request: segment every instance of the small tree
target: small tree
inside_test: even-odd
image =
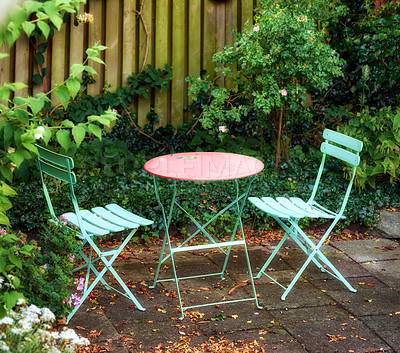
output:
[[[334,1],[323,0],[315,1],[284,1],[262,0],[254,20],[254,25],[248,25],[242,34],[237,34],[235,45],[226,47],[214,55],[213,61],[222,64],[215,70],[231,80],[231,88],[217,87],[214,82],[204,80],[199,77],[191,77],[187,79],[190,83],[190,94],[196,96],[200,93],[208,92],[210,98],[207,104],[202,105],[203,112],[200,120],[203,126],[213,132],[218,130],[218,126],[224,125],[231,120],[239,121],[247,115],[250,110],[256,110],[260,129],[271,128],[276,144],[276,167],[280,162],[281,146],[288,146],[290,129],[294,122],[307,120],[313,117],[305,110],[310,103],[310,90],[315,87],[325,91],[332,83],[333,78],[342,74],[341,69],[342,61],[339,56],[325,41],[326,34],[323,27],[326,20],[331,19],[345,8],[339,7],[334,11],[332,6],[339,5]],[[287,135],[282,138],[284,127]]]

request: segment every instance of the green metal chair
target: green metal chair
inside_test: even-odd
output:
[[[282,197],[278,197],[275,199],[271,197],[250,197],[249,201],[261,210],[274,218],[286,233],[267,260],[255,278],[260,278],[263,273],[285,290],[281,298],[283,301],[307,267],[312,262],[322,271],[328,273],[343,283],[351,292],[357,292],[332,264],[320,250],[320,248],[327,238],[336,224],[341,218],[345,218],[343,215],[351,190],[357,167],[360,161],[359,153],[362,149],[363,143],[358,140],[325,128],[323,135],[325,142],[321,144],[322,159],[314,186],[309,200],[306,202],[299,198],[295,197],[288,198]],[[340,160],[352,166],[352,173],[340,209],[336,212],[331,211],[318,203],[315,200],[323,171],[327,155]],[[268,274],[265,271],[289,236],[304,252],[308,256],[306,261],[297,273],[291,282],[288,287],[283,286]],[[303,231],[299,226],[299,220],[305,218],[315,218],[332,219],[332,222],[320,240],[314,243]]]
[[[76,235],[82,242],[82,246],[78,250],[86,264],[74,270],[75,271],[86,269],[86,278],[83,293],[80,302],[69,315],[67,319],[67,324],[97,284],[101,282],[107,290],[112,289],[122,295],[131,300],[139,310],[145,310],[125,284],[118,274],[112,266],[114,261],[141,225],[151,225],[153,221],[143,218],[132,213],[115,204],[109,204],[104,207],[96,207],[91,210],[81,210],[78,205],[74,190],[74,185],[76,181],[75,175],[72,171],[74,165],[73,158],[56,153],[37,145],[38,153],[38,166],[40,171],[44,194],[46,199],[48,209],[52,217],[55,221],[60,222],[60,219],[66,220],[68,226],[76,231]],[[57,217],[53,207],[46,183],[46,179],[45,174],[68,184],[69,184],[69,195],[72,202],[73,212],[65,213]],[[100,250],[95,241],[97,236],[105,236],[112,232],[119,232],[127,229],[131,230],[120,246],[108,251],[104,251]],[[122,288],[123,292],[107,284],[103,277],[107,270],[112,274]],[[105,266],[100,272],[96,269],[94,265],[97,261],[102,261]],[[89,257],[82,250],[87,243],[90,246]],[[91,272],[95,275],[94,281],[89,285],[89,279]],[[97,257],[93,256],[97,253]]]

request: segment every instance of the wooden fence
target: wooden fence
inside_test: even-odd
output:
[[[172,67],[173,76],[168,92],[152,92],[150,99],[140,98],[135,104],[139,125],[147,122],[146,114],[152,103],[160,118],[160,124],[181,124],[189,118],[183,110],[188,102],[186,76],[199,75],[201,69],[206,69],[209,74],[213,75],[213,65],[211,61],[213,54],[224,46],[232,44],[234,40],[233,29],[241,30],[247,21],[252,21],[254,9],[257,5],[257,0],[88,0],[83,10],[94,15],[94,22],[76,26],[72,22],[64,25],[61,31],[57,32],[49,45],[43,66],[48,68],[47,84],[51,87],[68,77],[70,65],[83,62],[86,47],[98,42],[109,47],[102,55],[107,67],[95,63],[95,68],[99,74],[98,80],[87,88],[91,95],[99,94],[105,85],[109,85],[111,91],[126,83],[126,78],[133,72],[139,73],[146,63],[158,68],[162,68],[166,62]],[[16,43],[11,52],[9,58],[0,61],[0,83],[6,82],[21,81],[29,84],[29,88],[17,93],[22,94],[33,94],[43,90],[42,86],[32,84],[32,76],[39,72],[33,58],[35,52],[24,34]]]

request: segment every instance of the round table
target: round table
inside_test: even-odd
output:
[[[187,153],[180,153],[167,155],[154,158],[145,163],[144,169],[151,174],[160,177],[179,180],[205,181],[232,180],[252,176],[262,171],[264,167],[263,163],[255,158],[244,155],[238,154],[218,152],[189,152]]]
[[[147,161],[144,166],[145,170],[153,175],[155,194],[162,213],[165,229],[165,233],[160,256],[152,289],[158,282],[169,281],[175,281],[181,312],[181,319],[185,318],[182,310],[186,309],[218,304],[243,301],[254,300],[257,307],[259,307],[253,279],[252,272],[242,225],[241,214],[249,192],[251,184],[257,174],[263,170],[264,164],[255,158],[239,154],[216,152],[187,152],[160,156]],[[253,294],[251,298],[240,299],[189,306],[183,307],[178,281],[183,279],[219,275],[223,278],[232,246],[244,246],[245,253]],[[204,224],[200,224],[189,212],[176,201],[177,187],[177,181],[223,181],[225,180],[234,180],[236,187],[236,196],[231,198],[229,204],[217,213]],[[194,276],[178,277],[175,268],[174,254],[179,252],[204,250],[218,248],[225,253],[225,261],[221,272]],[[190,220],[199,228],[178,246],[172,246],[169,234],[169,228],[175,206],[185,213]],[[235,226],[229,241],[216,240],[206,229],[212,222],[226,211],[236,205],[237,216]],[[173,193],[168,213],[167,214],[159,196],[157,181],[158,177],[172,180]],[[174,278],[159,279],[160,268],[167,259],[171,259]],[[209,240],[207,244],[193,245],[187,245],[199,233]],[[241,193],[238,181],[241,178],[249,178],[245,191]],[[237,228],[241,229],[242,239],[235,240]]]

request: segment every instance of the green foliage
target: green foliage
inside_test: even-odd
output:
[[[67,119],[60,121],[49,118],[44,108],[52,105],[50,98],[52,93],[56,94],[65,110],[69,104],[75,98],[81,89],[82,80],[80,75],[84,72],[97,73],[88,63],[92,62],[103,63],[99,56],[100,51],[105,50],[104,46],[97,44],[86,50],[87,57],[82,64],[73,64],[69,76],[65,81],[58,84],[51,90],[39,93],[35,96],[22,97],[15,95],[15,91],[27,87],[24,83],[4,83],[0,88],[0,179],[1,183],[0,194],[0,224],[10,225],[6,213],[11,207],[10,197],[14,196],[15,192],[6,184],[12,182],[14,171],[20,167],[38,151],[35,146],[36,140],[42,140],[46,145],[51,140],[55,140],[67,152],[73,140],[78,147],[86,136],[102,137],[100,125],[109,126],[117,117],[116,112],[111,111],[109,107],[95,113],[88,115],[84,122],[75,123]],[[9,21],[0,28],[0,44],[6,39],[10,48],[24,31],[28,37],[41,35],[45,41],[54,29],[60,30],[66,14],[75,12],[83,0],[61,0],[56,2],[52,1],[37,2],[33,1],[26,1],[20,6],[16,6],[10,16]],[[43,43],[38,46],[36,59],[39,63],[44,61],[43,54],[47,46]]]
[[[222,129],[221,138],[225,126],[231,121],[243,121],[252,109],[258,112],[258,127],[267,128],[277,132],[275,139],[278,152],[281,142],[281,128],[286,127],[286,135],[290,135],[290,129],[296,121],[308,121],[311,117],[307,112],[307,92],[316,87],[321,90],[327,90],[335,77],[340,76],[343,62],[338,55],[325,41],[326,34],[318,25],[318,16],[323,16],[323,20],[327,21],[327,16],[337,16],[337,12],[330,13],[333,3],[329,1],[306,2],[288,1],[280,2],[264,0],[254,18],[255,26],[247,26],[242,34],[237,34],[235,45],[226,47],[214,55],[213,61],[222,64],[215,70],[232,81],[231,89],[216,86],[215,82],[206,80],[201,77],[190,77],[186,79],[190,84],[189,93],[193,98],[201,94],[208,94],[209,98],[202,106],[202,114],[200,120],[204,128],[213,133]],[[277,151],[277,160],[280,155]]]
[[[0,229],[0,318],[5,316],[7,312],[12,309],[20,298],[25,298],[22,293],[23,287],[23,280],[20,273],[26,261],[30,259],[34,256],[34,246],[30,244],[25,243],[25,237],[21,234],[7,233],[5,229]]]
[[[21,291],[30,304],[34,304],[40,307],[48,307],[60,320],[63,316],[67,316],[72,308],[65,302],[71,295],[70,287],[73,283],[73,276],[72,271],[74,254],[78,248],[78,244],[74,233],[69,228],[53,222],[49,221],[47,226],[44,226],[36,236],[34,242],[37,246],[33,252],[34,256],[28,258],[16,272],[23,285]]]
[[[132,118],[136,118],[134,111],[132,109],[132,104],[136,96],[142,96],[147,99],[149,98],[150,90],[155,89],[166,91],[168,87],[168,83],[172,76],[171,68],[166,64],[164,69],[157,69],[149,65],[139,74],[132,73],[127,79],[127,85],[117,88],[115,92],[106,91],[99,95],[92,96],[83,91],[76,97],[74,101],[70,101],[66,110],[56,110],[54,114],[56,118],[69,119],[74,123],[78,125],[87,121],[89,116],[100,114],[109,108],[109,107],[121,114],[124,121],[129,121],[128,113],[132,115]]]
[[[399,73],[400,53],[400,33],[399,29],[400,13],[400,4],[393,1],[386,2],[378,12],[375,11],[374,1],[346,1],[353,9],[342,17],[336,26],[330,26],[331,42],[332,46],[337,50],[346,61],[346,65],[343,66],[344,76],[342,80],[338,80],[323,104],[347,105],[357,110],[362,104],[377,107],[399,105],[400,79]],[[367,65],[370,72],[367,78],[363,74],[363,69]]]
[[[375,188],[378,182],[387,181],[391,183],[398,181],[400,173],[399,165],[400,161],[400,108],[394,109],[384,107],[379,110],[372,108],[367,108],[356,114],[350,119],[346,125],[340,126],[340,131],[362,141],[364,145],[361,155],[362,160],[356,174],[356,184],[362,188],[367,184]]]

